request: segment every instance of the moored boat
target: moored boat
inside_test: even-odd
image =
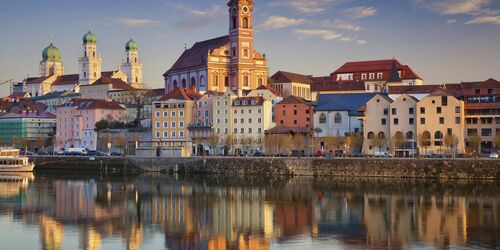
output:
[[[0,172],[32,172],[34,168],[34,164],[29,162],[29,158],[20,156],[20,149],[0,149]]]

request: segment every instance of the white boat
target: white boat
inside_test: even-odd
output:
[[[30,163],[28,157],[24,157],[20,156],[20,149],[0,149],[0,172],[32,172],[34,168],[34,163]]]

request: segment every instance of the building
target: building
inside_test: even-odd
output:
[[[361,133],[363,129],[362,123],[358,117],[358,110],[364,105],[373,97],[377,94],[371,93],[362,93],[358,94],[324,94],[319,95],[318,100],[314,108],[314,125],[316,136],[321,138],[337,136],[344,136],[349,133]]]
[[[57,91],[46,94],[42,96],[32,97],[28,100],[38,102],[45,104],[47,107],[46,111],[55,114],[56,112],[56,107],[64,104],[65,103],[69,102],[73,99],[81,97],[80,96],[80,94],[75,92],[71,90],[67,91],[63,90],[61,91]]]
[[[196,110],[196,103],[201,97],[201,95],[195,92],[193,88],[186,90],[180,87],[176,87],[159,100],[153,103],[153,127],[152,129],[154,142],[160,142],[159,148],[157,152],[157,156],[192,156],[191,140],[189,134],[188,126],[193,123]]]
[[[233,91],[254,89],[261,85],[266,85],[268,76],[267,60],[264,54],[259,53],[254,49],[253,28],[253,20],[254,2],[251,0],[232,0],[227,4],[229,12],[229,35],[195,43],[190,49],[186,49],[170,69],[163,75],[165,80],[165,91],[168,92],[177,87],[187,88],[192,85],[198,92],[211,91],[224,92],[228,89]]]
[[[417,103],[417,123],[418,143],[422,153],[427,154],[433,153],[440,154],[448,153],[452,150],[459,153],[465,153],[464,140],[464,102],[456,98],[442,89],[438,89]],[[447,145],[447,136],[451,136],[455,137],[452,144]]]
[[[23,147],[27,147],[30,149],[38,150],[50,145],[53,137],[56,126],[56,117],[51,113],[46,112],[42,113],[35,111],[24,110],[16,113],[10,113],[0,116],[0,145],[13,145],[18,148]]]
[[[417,125],[416,108],[418,101],[416,98],[407,94],[402,94],[390,104],[390,136],[394,155],[398,157],[407,157],[416,155],[418,153],[417,138],[416,139],[417,131],[416,127]]]
[[[233,127],[234,126],[233,119],[233,111],[232,104],[234,100],[237,96],[232,90],[227,89],[225,93],[221,95],[214,96],[212,113],[213,115],[213,129],[214,133],[219,139],[221,145],[224,145],[220,149],[216,149],[217,153],[221,153],[225,155],[229,154],[229,148],[227,143],[222,143],[232,139]]]
[[[201,97],[196,103],[196,111],[194,115],[193,123],[189,124],[188,128],[190,136],[197,145],[196,154],[199,155],[203,155],[212,154],[216,152],[219,142],[219,136],[213,137],[214,133],[214,125],[213,119],[214,111],[219,113],[224,110],[214,110],[214,100],[219,97],[225,94],[221,92],[207,91]]]
[[[264,143],[264,132],[273,127],[272,116],[272,103],[261,96],[256,96],[252,97],[236,97],[232,103],[233,115],[233,130],[234,148],[236,153],[246,152],[252,154],[257,151],[261,151]]]
[[[131,85],[132,87],[140,89],[144,88],[142,73],[143,69],[143,66],[139,59],[138,50],[138,45],[132,38],[125,44],[126,56],[126,62],[122,63],[121,67],[127,76],[127,83]]]
[[[113,101],[97,99],[73,99],[72,101],[56,108],[57,124],[56,144],[58,148],[67,148],[71,147],[86,148],[95,150],[97,145],[97,133],[94,129],[96,123],[102,120],[125,122],[125,108],[121,105]]]
[[[365,84],[367,91],[380,91],[367,86],[376,86],[375,82],[395,82],[394,72],[397,71],[398,77],[401,81],[401,85],[422,85],[423,81],[408,65],[404,65],[395,59],[390,59],[388,60],[362,61],[352,62],[348,62],[343,65],[332,73],[330,76],[333,81],[351,81],[362,84]]]
[[[276,127],[301,128],[308,128],[312,130],[314,127],[314,119],[313,104],[303,99],[303,98],[290,95],[275,105],[275,115]]]
[[[363,130],[364,140],[362,153],[368,155],[373,155],[377,153],[391,153],[390,126],[390,110],[393,100],[386,95],[381,94],[377,94],[369,100],[360,110],[363,114],[360,119],[362,119],[364,128]]]
[[[81,85],[80,90],[81,98],[88,99],[88,98],[101,99],[105,99],[110,97],[112,91],[123,90],[131,91],[136,89],[131,86],[125,82],[120,79],[118,79],[106,76],[102,76],[91,84],[87,85]],[[123,100],[122,96],[111,95],[116,98],[113,99],[121,99]],[[126,99],[123,101],[127,101]]]
[[[283,98],[278,91],[271,87],[266,85],[260,85],[258,88],[248,91],[246,95],[248,97],[263,97],[265,101],[270,101],[272,105],[272,127],[276,126],[275,121],[275,114],[274,105],[283,100]]]
[[[281,96],[286,97],[291,95],[299,97],[309,101],[312,99],[311,92],[311,86],[314,82],[314,79],[310,76],[288,72],[282,71],[277,71],[269,80],[269,85],[273,88],[278,91]]]

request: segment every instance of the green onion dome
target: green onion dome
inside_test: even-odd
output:
[[[92,43],[96,43],[96,37],[93,33],[92,34],[90,30],[89,32],[84,35],[82,41],[83,39],[83,44]]]
[[[52,44],[54,43],[50,43],[50,45],[43,50],[42,55],[43,61],[54,61],[58,62],[61,61],[61,53],[59,49]]]
[[[125,47],[127,52],[128,51],[138,50],[138,44],[132,39],[131,39],[126,43]]]

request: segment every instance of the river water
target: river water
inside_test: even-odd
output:
[[[0,249],[202,249],[368,249],[500,249],[500,184],[496,182],[471,183],[464,181],[451,182],[379,179],[310,179],[306,178],[262,180],[255,178],[156,175],[122,176],[75,174],[42,174],[9,175],[0,174]]]

